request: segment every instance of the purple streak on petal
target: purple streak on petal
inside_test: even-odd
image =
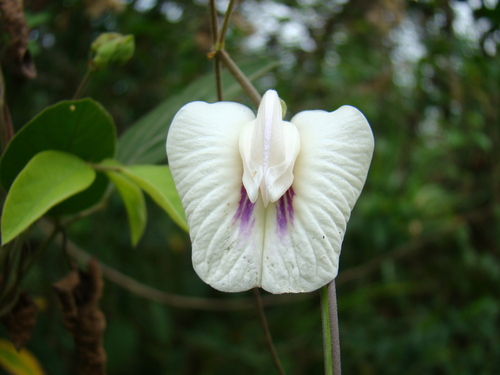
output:
[[[277,222],[279,232],[282,233],[287,230],[287,225],[286,204],[286,198],[285,200],[283,195],[278,201],[277,204],[276,208]]]
[[[247,224],[249,225],[244,226],[240,224],[240,231],[239,233],[247,238],[248,238],[252,235],[252,231],[255,223],[255,219],[256,218],[252,219],[250,223]]]
[[[245,203],[241,217],[241,225],[245,225],[246,226],[249,224],[253,211],[255,204],[251,202],[246,194],[246,190],[245,193],[246,198]]]
[[[237,220],[241,217],[245,202],[248,198],[244,186],[242,186],[240,192],[240,201],[239,201],[237,210],[233,218],[233,224],[235,224]]]
[[[290,222],[293,226],[294,213],[293,204],[293,198],[295,195],[295,193],[292,186],[287,191],[285,195],[286,195],[287,205],[287,209],[288,217],[290,221]]]
[[[255,222],[255,219],[251,220],[252,218],[253,209],[256,203],[252,203],[248,197],[246,190],[242,185],[241,192],[241,197],[238,206],[237,210],[233,218],[233,225],[235,225],[238,220],[240,221],[239,228],[239,233],[248,236],[251,234],[251,230]]]
[[[277,229],[280,237],[284,237],[288,230],[288,224],[293,225],[294,214],[293,203],[293,198],[295,194],[291,186],[284,195],[278,200],[276,205],[277,225]]]

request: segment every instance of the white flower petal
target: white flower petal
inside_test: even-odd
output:
[[[280,164],[273,165],[277,170],[274,178],[269,168],[266,176],[244,175],[243,167],[258,170],[259,165],[254,166],[242,156],[250,150],[255,126],[255,117],[249,109],[236,103],[221,103],[211,104],[196,102],[184,106],[173,120],[167,142],[167,150],[171,170],[186,212],[192,241],[194,269],[204,281],[221,291],[236,292],[260,286],[273,293],[306,292],[317,289],[331,281],[337,275],[340,250],[350,213],[363,187],[373,151],[373,135],[365,118],[356,108],[345,106],[332,113],[321,111],[306,111],[295,116],[290,123],[282,122],[285,146],[299,152],[294,166],[285,160],[286,167],[280,169]],[[262,180],[268,179],[281,188],[290,182],[279,182],[280,176],[295,174],[293,185],[283,194],[269,189],[271,202],[265,209],[263,198],[259,191]],[[245,178],[253,188],[243,187]],[[295,158],[297,152],[290,152],[291,157]]]
[[[363,187],[371,160],[374,144],[373,135],[365,117],[354,107],[344,106],[334,112],[316,111],[307,111],[297,114],[291,121],[299,129],[301,148],[294,167],[295,178],[291,189],[273,205],[268,206],[266,214],[266,228],[263,259],[262,278],[262,288],[273,293],[296,292],[307,292],[320,288],[335,278],[338,272],[338,263],[342,242],[351,211]]]
[[[275,202],[286,192],[293,182],[294,177],[293,172],[294,164],[300,149],[300,138],[296,126],[289,122],[282,121],[280,125],[281,130],[283,154],[282,159],[279,163],[269,166],[265,172],[261,165],[254,161],[250,156],[252,149],[253,134],[255,133],[256,121],[251,121],[242,130],[240,138],[240,153],[243,160],[244,170],[242,180],[251,201],[256,202],[260,190],[266,204]],[[264,189],[261,185],[264,178]]]
[[[177,114],[172,122],[167,140],[167,153],[172,174],[184,207],[190,230],[193,265],[200,278],[218,290],[230,292],[242,291],[260,285],[261,273],[263,237],[265,226],[263,204],[251,204],[242,185],[243,168],[238,146],[240,133],[244,125],[254,120],[255,116],[250,109],[240,104],[224,102],[209,104],[201,102],[193,102],[183,107]]]
[[[242,180],[251,202],[256,202],[259,190],[265,207],[271,202],[275,202],[286,192],[293,182],[293,167],[300,148],[299,134],[295,126],[282,120],[283,112],[282,104],[276,91],[268,90],[263,97],[258,110],[256,120],[244,127],[240,137],[240,152],[243,163],[244,171]]]
[[[270,202],[276,202],[279,198],[283,196],[292,184],[294,179],[293,171],[295,162],[300,150],[300,137],[296,126],[289,122],[282,121],[282,125],[283,139],[284,157],[281,163],[269,167],[266,173],[265,179],[268,196]]]
[[[242,129],[239,141],[240,152],[243,164],[243,171],[242,182],[247,192],[249,198],[252,203],[256,202],[258,197],[261,184],[264,175],[262,166],[251,157],[252,142],[255,129],[255,125],[256,121],[251,121]]]

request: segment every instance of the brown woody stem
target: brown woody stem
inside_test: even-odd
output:
[[[239,68],[226,51],[222,50],[217,53],[220,57],[222,62],[229,71],[238,82],[256,107],[258,107],[261,100],[261,96],[252,84],[245,75]]]

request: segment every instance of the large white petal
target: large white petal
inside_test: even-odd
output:
[[[291,189],[276,203],[267,207],[266,216],[266,227],[262,274],[262,287],[271,293],[300,292],[308,292],[319,288],[334,279],[338,272],[340,250],[350,213],[363,187],[371,160],[374,144],[373,136],[367,120],[355,107],[344,106],[331,113],[323,111],[307,111],[297,114],[291,121],[299,129],[301,148],[294,167],[295,178]]]
[[[172,122],[167,140],[167,152],[172,175],[183,204],[190,229],[193,265],[200,278],[218,290],[230,292],[242,291],[260,285],[261,273],[263,237],[265,225],[264,209],[260,198],[255,205],[250,202],[242,185],[243,168],[239,150],[239,136],[244,125],[255,119],[255,115],[245,106],[235,103],[223,102],[212,104],[201,102],[194,102],[186,105],[179,111]]]

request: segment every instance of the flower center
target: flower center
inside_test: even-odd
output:
[[[258,110],[256,120],[250,122],[243,129],[240,136],[240,154],[242,158],[244,170],[242,180],[250,201],[255,204],[260,191],[265,208],[271,202],[275,202],[287,192],[294,180],[293,169],[300,147],[300,139],[298,131],[294,124],[282,120],[282,109],[279,97],[275,90],[268,90],[263,97]]]

